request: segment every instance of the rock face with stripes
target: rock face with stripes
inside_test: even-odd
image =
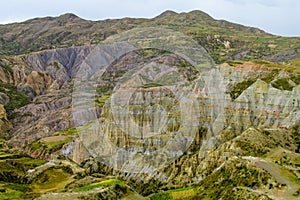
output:
[[[264,69],[261,65],[252,63],[241,64],[235,67],[225,64],[200,72],[188,65],[182,65],[184,58],[171,53],[163,55],[153,54],[157,57],[145,58],[145,52],[132,51],[110,65],[103,73],[102,80],[93,83],[97,91],[94,97],[87,89],[81,97],[83,108],[88,96],[94,110],[86,113],[86,117],[98,121],[97,129],[90,129],[87,123],[81,123],[81,136],[75,135],[57,150],[57,154],[63,153],[79,163],[91,156],[101,159],[116,169],[121,169],[131,176],[138,176],[136,172],[141,171],[140,176],[150,175],[166,181],[171,174],[157,173],[169,163],[178,157],[195,150],[199,151],[199,157],[204,158],[209,150],[219,145],[218,140],[220,134],[227,130],[237,135],[252,127],[260,129],[287,129],[296,123],[299,119],[299,87],[292,73],[280,72],[273,76],[271,81],[264,81],[266,77],[274,72]],[[0,74],[2,82],[15,85],[19,91],[25,91],[32,100],[29,104],[13,111],[18,114],[11,122],[13,127],[9,126],[11,138],[8,144],[18,148],[27,145],[26,152],[36,157],[51,158],[51,153],[39,149],[32,152],[28,145],[61,131],[74,127],[73,111],[72,107],[73,81],[82,63],[93,47],[80,47],[41,52],[14,58],[2,59],[1,64],[10,68],[2,67]],[[286,78],[290,87],[287,89],[278,87],[275,82]],[[236,94],[232,95],[233,89],[251,79],[251,84],[244,87]],[[257,77],[258,72],[261,77]],[[102,145],[104,140],[106,145]],[[85,74],[89,76],[94,74]]]

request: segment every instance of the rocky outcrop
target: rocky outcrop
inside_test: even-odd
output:
[[[1,65],[0,72],[0,80],[4,83],[13,83],[13,78],[9,67],[8,66],[10,65],[10,61],[4,58],[0,59],[0,67]]]
[[[155,17],[155,18],[159,19],[157,18],[163,18],[178,14],[178,13],[175,12],[170,10],[168,10]]]
[[[274,62],[282,62],[294,59],[300,58],[300,49],[292,49],[290,50],[289,50],[282,52],[279,53],[271,56],[264,56],[263,59],[268,60]]]
[[[177,73],[183,69],[180,65],[179,58],[173,55],[163,57],[159,57],[156,61],[149,64],[147,68],[161,71],[159,75],[160,79],[150,81],[143,78],[143,76],[154,77],[155,71],[141,71],[139,76],[130,77],[123,85],[141,87],[140,91],[136,90],[123,96],[123,98],[131,94],[129,101],[138,101],[149,98],[150,103],[156,106],[156,102],[151,102],[151,98],[148,94],[152,93],[154,100],[162,95],[168,95],[172,99],[177,98],[176,93],[165,90],[161,82],[164,76],[173,73],[178,74],[170,76],[168,81],[180,81],[190,77],[190,101],[194,103],[196,107],[192,108],[197,114],[198,128],[207,130],[201,137],[208,146],[213,146],[213,140],[205,140],[217,136],[219,132],[229,127],[238,133],[250,127],[274,127],[289,128],[299,117],[297,104],[299,89],[297,85],[290,91],[275,88],[270,84],[256,78],[257,73],[264,77],[271,73],[263,67],[250,63],[237,66],[221,65],[216,69],[208,71],[197,76],[195,72],[187,68],[182,75]],[[84,46],[79,47],[34,53],[29,55],[11,59],[2,59],[2,82],[15,84],[20,91],[27,92],[34,102],[15,111],[17,117],[13,120],[14,128],[11,132],[13,136],[10,143],[23,146],[43,137],[50,136],[55,132],[70,128],[73,124],[71,117],[71,90],[67,89],[71,84],[71,80],[75,75],[80,65],[93,47]],[[107,87],[110,92],[126,71],[133,69],[139,65],[146,65],[142,58],[143,54],[132,52],[116,62],[105,72],[105,78],[101,87]],[[152,135],[176,132],[180,125],[178,121],[179,113],[174,110],[167,118],[162,117],[161,119],[172,123],[165,128]],[[254,79],[254,84],[246,89],[234,100],[228,93],[235,85],[249,79]],[[142,114],[135,114],[131,117],[135,124],[143,124],[156,123],[158,128],[161,122],[150,122],[158,116],[147,115],[150,107]],[[127,140],[121,135],[114,139],[117,145],[121,146],[127,144]],[[120,116],[115,119],[119,124],[126,124],[125,118]],[[114,137],[115,128],[111,127],[107,132],[110,137]],[[140,107],[134,106],[128,109],[133,113],[139,112]],[[109,103],[102,115],[109,116]],[[163,116],[167,114],[163,108],[159,115]],[[131,125],[126,126],[126,130],[133,130]],[[283,97],[274,99],[273,95]],[[179,102],[173,102],[175,107]],[[159,67],[155,62],[161,63]],[[78,161],[85,159],[81,157]],[[101,110],[99,108],[98,117]],[[144,131],[148,133],[150,129]],[[134,137],[138,137],[133,133]]]
[[[100,119],[93,118],[92,110],[82,113],[92,125],[81,132],[78,145],[86,148],[78,148],[70,156],[79,164],[85,158],[74,156],[87,151],[92,156],[118,171],[125,172],[124,179],[141,179],[146,181],[157,180],[164,182],[174,181],[178,177],[178,183],[195,183],[201,181],[208,169],[214,170],[224,162],[226,158],[235,155],[240,155],[241,151],[231,143],[226,146],[220,138],[223,137],[227,141],[244,134],[253,133],[255,138],[259,138],[262,132],[254,130],[275,129],[287,129],[296,123],[299,118],[299,86],[294,86],[291,91],[273,87],[272,82],[280,78],[283,74],[276,74],[261,65],[251,63],[241,64],[237,66],[222,65],[198,74],[196,79],[187,81],[182,74],[176,74],[178,67],[173,62],[157,65],[154,58],[149,64],[129,75],[115,87],[113,95],[105,103]],[[164,171],[170,163],[174,163],[177,157],[184,159],[178,166],[184,166],[180,171],[189,177],[184,178],[179,174],[179,169],[170,167],[170,171]],[[230,91],[239,84],[243,84],[246,80],[247,84],[237,96],[237,98],[232,98]],[[174,88],[170,89],[161,81],[160,77],[168,77],[168,81],[172,82],[176,80]],[[185,87],[180,87],[181,81],[185,83]],[[277,146],[271,141],[271,148]],[[264,149],[259,143],[257,149]],[[191,138],[198,138],[193,142],[189,140]],[[237,153],[225,153],[229,151],[237,151]],[[165,56],[166,60],[171,60],[169,56]],[[194,154],[194,158],[185,155]],[[215,152],[216,148],[223,149]],[[185,160],[189,163],[184,164]],[[85,93],[87,97],[89,93]]]
[[[16,86],[26,93],[31,93],[30,97],[42,94],[49,90],[57,90],[62,87],[66,87],[69,83],[68,81],[76,74],[77,70],[76,66],[80,65],[89,53],[93,46],[83,46],[79,47],[60,49],[49,51],[45,51],[17,57],[11,57],[8,59],[4,58],[0,59],[0,66],[1,64],[0,73],[0,78],[1,82],[15,85]]]
[[[261,58],[278,62],[299,58],[298,49],[288,50],[297,46],[299,38],[284,39],[270,35],[260,30],[214,19],[200,11],[178,14],[169,10],[152,19],[134,19],[128,18],[95,22],[84,20],[70,13],[56,18],[34,19],[23,23],[0,26],[0,54],[19,55],[13,57],[5,56],[0,57],[0,149],[18,151],[40,159],[55,160],[35,169],[33,167],[44,163],[7,152],[3,154],[1,176],[7,180],[23,177],[33,190],[41,185],[48,191],[67,191],[63,193],[51,193],[43,195],[40,199],[108,198],[143,199],[138,194],[120,180],[104,180],[104,176],[112,174],[126,181],[144,196],[158,191],[197,185],[197,191],[192,189],[187,192],[193,193],[195,198],[204,198],[220,187],[223,196],[218,195],[215,199],[228,199],[231,194],[247,198],[261,198],[274,195],[274,191],[267,193],[263,189],[267,190],[290,187],[289,183],[297,181],[285,181],[299,175],[299,164],[295,161],[299,156],[295,152],[299,151],[298,123],[300,118],[300,78],[296,60],[283,64],[257,60],[250,62],[235,60]],[[151,28],[158,25],[169,28],[173,28],[193,37],[197,42],[187,38],[179,32]],[[139,26],[143,27],[110,37],[99,45],[91,45],[103,40],[109,36]],[[216,66],[207,52],[218,62],[223,62],[229,58],[230,62]],[[296,195],[300,187],[291,186],[287,191]],[[40,51],[19,56],[20,52]],[[180,193],[172,191],[168,195],[174,197]],[[289,177],[282,177],[286,171]],[[206,50],[197,44],[202,43]],[[84,85],[86,79],[92,80]],[[255,40],[263,41],[258,45]]]
[[[11,138],[7,143],[10,147],[21,149],[31,156],[46,159],[51,159],[59,155],[66,156],[79,164],[91,157],[95,157],[95,163],[91,163],[92,168],[87,167],[87,174],[107,169],[109,173],[114,173],[124,179],[138,183],[142,180],[149,185],[149,191],[163,187],[167,188],[182,187],[198,183],[216,170],[234,156],[252,155],[247,145],[252,145],[253,155],[259,155],[278,145],[282,146],[290,141],[275,134],[276,138],[271,139],[264,133],[264,129],[289,129],[299,118],[299,87],[296,74],[278,70],[273,71],[264,65],[246,62],[232,66],[225,64],[199,72],[178,55],[168,54],[161,55],[150,51],[133,51],[116,60],[104,71],[99,83],[93,82],[96,91],[90,92],[90,87],[72,88],[73,80],[84,58],[91,51],[90,47],[74,48],[54,51],[41,52],[21,57],[22,65],[16,65],[16,61],[8,60],[10,68],[2,77],[5,84],[11,81],[20,90],[31,94],[32,102],[13,111]],[[283,78],[290,79],[288,87],[279,84]],[[10,101],[4,93],[0,99],[3,103]],[[71,128],[78,125],[79,137]],[[97,77],[98,74],[86,73],[85,76]],[[259,138],[259,141],[252,141],[251,138]],[[94,68],[86,63],[87,69]],[[75,96],[79,98],[78,102],[74,101]],[[100,66],[101,62],[94,61]],[[75,121],[80,121],[79,126]]]
[[[29,56],[23,57],[23,59],[31,69],[40,72],[45,72],[51,76],[55,81],[65,83],[68,79],[73,77],[76,72],[76,66],[80,65],[90,52],[93,47],[91,46],[82,46],[80,47],[67,48],[41,52],[30,54]]]
[[[176,13],[172,11],[167,11],[152,19],[145,19],[125,18],[121,19],[93,21],[81,19],[73,14],[67,14],[56,17],[37,18],[20,23],[16,23],[0,26],[2,36],[0,40],[0,53],[6,55],[17,55],[49,49],[96,44],[110,36],[121,32],[127,30],[138,27],[152,27],[163,26],[167,28],[173,28],[192,35],[199,35],[202,37],[210,36],[211,32],[206,30],[214,30],[213,32],[217,33],[221,31],[227,38],[237,34],[237,43],[243,43],[242,47],[246,47],[245,43],[246,39],[240,37],[240,32],[249,34],[255,38],[257,34],[270,37],[270,36],[261,30],[252,27],[248,27],[228,22],[224,20],[215,20],[204,12],[195,10],[188,13]],[[206,46],[211,50],[218,50],[214,44]]]
[[[45,137],[51,136],[53,133],[67,129],[74,126],[72,119],[71,112],[70,103],[71,105],[71,99],[68,95],[68,90],[62,90],[51,93],[39,96],[34,99],[32,103],[28,105],[14,111],[16,116],[12,121],[14,128],[11,132],[12,132],[12,137],[8,144],[14,147],[17,147],[29,145],[30,143]]]
[[[4,139],[8,139],[9,137],[9,132],[12,128],[12,125],[7,118],[7,114],[5,109],[4,106],[5,105],[0,104],[0,138]]]

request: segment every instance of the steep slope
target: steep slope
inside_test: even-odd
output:
[[[68,14],[55,18],[34,19],[23,23],[7,25],[0,27],[3,54],[0,58],[0,179],[0,198],[26,198],[55,199],[59,196],[65,198],[143,199],[142,195],[152,199],[295,199],[299,198],[299,163],[300,75],[298,53],[299,38],[286,38],[269,35],[260,30],[214,19],[200,11],[179,14],[168,11],[153,19],[132,19],[108,20],[95,22],[83,20],[72,14]],[[151,40],[144,41],[138,34],[131,36],[131,41],[138,37],[136,44],[142,44],[149,48],[134,49],[126,42],[114,44],[113,48],[105,43],[91,46],[109,36],[134,27],[159,26],[184,32],[198,41],[219,62],[232,58],[246,60],[235,60],[215,66],[211,60],[204,56],[189,56],[203,61],[198,65],[177,51],[170,51],[148,47]],[[195,44],[187,53],[206,52]],[[93,78],[86,88],[77,86],[86,78]],[[108,53],[117,52],[122,45],[129,49],[122,55]],[[173,34],[167,45],[158,39],[160,45],[166,46],[175,41],[177,35]],[[254,59],[261,57],[283,63],[277,63]],[[164,37],[164,33],[148,32],[147,33]],[[93,54],[97,49],[106,56]],[[73,47],[80,41],[87,45]],[[33,52],[44,48],[53,50]],[[82,116],[76,119],[77,110]],[[121,41],[124,35],[115,37]],[[184,46],[189,43],[180,43]],[[19,55],[26,52],[32,53]]]
[[[223,62],[229,59],[256,58],[281,52],[291,49],[299,48],[299,38],[291,38],[275,36],[266,33],[256,28],[239,25],[222,20],[216,20],[205,13],[200,11],[191,11],[193,12],[176,14],[167,12],[152,19],[136,19],[130,18],[96,21],[91,21],[82,19],[72,14],[67,14],[57,17],[38,18],[19,23],[4,25],[0,25],[0,53],[6,55],[15,55],[47,49],[54,49],[54,48],[94,44],[104,40],[109,36],[137,27],[145,27],[158,26],[175,30],[182,32],[192,37],[200,43],[210,54],[214,58],[216,62]]]
[[[236,197],[246,191],[250,199],[267,191],[267,196],[272,198],[276,192],[287,181],[278,181],[271,175],[262,171],[266,166],[253,166],[245,157],[250,156],[261,157],[279,146],[290,151],[295,151],[293,139],[289,137],[285,138],[288,129],[299,120],[299,107],[298,103],[299,93],[299,75],[289,71],[297,66],[288,65],[287,70],[283,70],[287,65],[268,62],[254,62],[238,61],[218,66],[218,71],[214,70],[203,74],[198,78],[189,80],[195,82],[194,89],[200,110],[199,123],[203,127],[199,129],[199,135],[190,147],[188,154],[183,156],[161,169],[163,173],[169,177],[168,182],[159,182],[156,175],[151,174],[151,178],[144,184],[139,181],[143,174],[124,174],[121,170],[113,173],[125,180],[134,188],[144,195],[148,195],[161,189],[169,191],[163,195],[186,195],[178,190],[168,190],[194,185],[195,198],[211,195],[212,199],[234,194]],[[32,156],[45,159],[50,159],[62,154],[68,156],[78,163],[85,163],[86,174],[90,175],[97,173],[111,174],[113,170],[98,167],[104,164],[97,161],[85,161],[90,156],[78,137],[76,129],[72,129],[73,123],[70,105],[71,96],[72,72],[70,78],[60,79],[66,83],[56,88],[44,88],[41,95],[36,93],[32,103],[14,110],[14,119],[10,119],[15,128],[11,131],[12,137],[6,145],[19,149],[23,146],[23,151]],[[154,93],[156,97],[163,96],[164,91],[157,90],[161,85],[153,84],[147,84],[143,78],[146,74],[158,73],[163,77],[175,71],[166,70],[166,66],[172,66],[171,70],[181,69],[183,74],[192,74],[187,64],[182,65],[183,61],[176,55],[147,50],[146,52],[132,52],[113,64],[106,73],[104,83],[99,89],[99,96],[95,102],[102,116],[101,120],[107,121],[107,127],[105,133],[115,145],[131,147],[133,152],[146,145],[150,148],[167,141],[180,124],[172,124],[160,135],[154,135],[148,143],[143,143],[120,132],[115,120],[110,113],[110,104],[108,100],[115,83],[109,80],[118,80],[124,73],[146,63],[160,63],[160,68],[155,69],[154,64],[150,64],[152,70],[141,71],[141,78],[132,77],[135,85],[143,86],[132,98],[136,103],[143,104],[149,101],[146,94],[150,92]],[[52,77],[60,78],[50,70],[46,73],[47,68],[36,66],[35,63],[45,63],[51,69],[51,62],[46,62],[42,55],[54,55],[52,51],[22,56],[26,62],[26,68],[36,70],[40,73],[45,73]],[[223,189],[219,196],[213,196],[213,190],[205,193],[207,187],[211,187],[212,182],[217,182],[217,177],[222,176],[231,182],[219,182]],[[74,64],[78,56],[67,53],[65,59],[59,60],[60,56],[55,57],[50,56],[62,69],[66,69],[62,63],[66,60],[74,59]],[[248,177],[248,170],[259,176],[247,183],[238,181],[244,176]],[[221,78],[219,83],[225,84],[226,88],[216,94],[214,89],[217,76]],[[147,123],[147,113],[133,116],[136,123]],[[173,110],[173,114],[162,120],[173,121],[180,112]],[[143,168],[144,164],[136,157],[134,168]],[[228,177],[226,173],[233,170],[241,174],[237,177]],[[170,106],[170,100],[160,97],[162,101],[161,106]],[[124,118],[120,123],[130,127],[130,123]],[[86,141],[95,141],[95,137],[86,135]],[[60,54],[76,50],[60,49]],[[65,196],[87,195],[77,192]],[[266,189],[271,181],[274,188]],[[127,170],[133,171],[132,166],[126,166]],[[292,82],[279,82],[284,78]],[[131,111],[139,110],[135,107],[129,107]],[[76,64],[71,67],[70,71],[76,68]],[[268,177],[269,182],[265,183],[266,179],[261,177]],[[157,112],[152,118],[162,114]],[[235,169],[238,162],[241,166]],[[126,79],[129,83],[133,83],[130,79]],[[253,186],[259,190],[251,190]],[[142,95],[145,101],[138,97]],[[89,129],[87,124],[83,129]],[[237,184],[232,188],[231,183]],[[31,65],[30,60],[35,60]],[[147,174],[152,172],[143,171]]]

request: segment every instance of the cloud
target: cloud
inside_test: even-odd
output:
[[[252,1],[244,0],[224,0],[230,2],[231,2],[235,4],[243,5],[252,4],[258,4],[270,7],[271,6],[273,7],[278,6],[278,1],[274,0],[250,0]]]

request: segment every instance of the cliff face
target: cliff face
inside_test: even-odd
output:
[[[205,176],[206,170],[213,169],[223,162],[225,158],[240,154],[235,142],[239,144],[243,134],[251,138],[251,134],[258,138],[262,130],[286,130],[295,124],[299,118],[299,86],[295,86],[292,90],[281,90],[253,75],[257,73],[257,69],[246,70],[241,68],[224,65],[200,74],[198,78],[190,82],[190,87],[185,87],[186,91],[185,98],[179,98],[179,94],[165,86],[157,85],[146,85],[147,81],[142,78],[145,72],[155,74],[161,74],[165,76],[176,71],[176,67],[166,69],[162,66],[157,70],[152,63],[151,70],[140,71],[139,76],[134,76],[127,78],[122,87],[105,102],[99,121],[93,122],[91,126],[81,131],[79,143],[75,145],[72,159],[80,163],[84,157],[78,157],[80,150],[78,146],[82,145],[87,148],[81,148],[84,153],[88,150],[91,155],[98,157],[103,162],[117,170],[126,171],[127,178],[140,177],[150,177],[167,182],[176,177],[178,178],[177,184],[183,184],[183,180],[179,172],[169,170],[165,172],[169,163],[174,161],[185,153],[194,154],[193,158],[186,157],[180,162],[186,162],[191,164],[180,165],[182,174],[189,166],[193,166],[189,175],[185,180],[198,182]],[[233,100],[229,90],[233,90],[232,85],[236,85],[252,78],[253,82]],[[225,157],[220,158],[217,154],[212,158],[208,155],[216,151]],[[267,77],[270,72],[260,69],[260,73]],[[253,148],[262,144],[253,140]],[[176,81],[184,80],[184,77],[177,77]],[[199,169],[200,162],[204,164],[203,169]],[[280,145],[284,146],[287,141],[283,140]],[[209,167],[209,162],[218,162]],[[248,63],[258,68],[262,66]],[[222,144],[225,140],[228,144]],[[229,140],[236,137],[234,141]],[[222,154],[228,152],[227,156]],[[232,74],[227,77],[227,73]],[[274,77],[274,81],[279,77]],[[182,87],[179,91],[184,91]],[[273,143],[270,148],[274,148]],[[213,159],[222,159],[217,161]]]
[[[80,47],[69,48],[63,49],[58,49],[50,51],[45,51],[37,53],[33,53],[28,56],[23,57],[24,62],[33,70],[46,72],[48,74],[55,80],[58,82],[63,83],[70,78],[73,77],[76,72],[76,66],[82,63],[82,62],[90,52],[93,46],[82,46]]]
[[[48,141],[41,141],[46,137],[51,137],[54,133],[74,127],[71,111],[72,75],[77,66],[81,63],[91,47],[80,47],[78,48],[61,49],[53,51],[34,53],[29,55],[16,57],[3,57],[1,60],[1,71],[2,91],[1,102],[8,113],[9,116],[7,121],[6,114],[3,114],[1,137],[10,138],[7,144],[15,148],[25,150],[30,156],[49,159],[55,156],[55,152],[60,150],[64,144],[72,140],[73,136],[67,137],[58,137],[58,144],[52,146]]]
[[[5,111],[4,105],[0,104],[0,138],[3,139],[8,139],[9,137],[9,130],[13,129],[12,128],[12,124],[8,121],[7,116],[6,109]]]
[[[124,57],[109,67],[106,71],[104,83],[101,81],[102,86],[110,85],[106,91],[99,90],[99,95],[95,100],[96,107],[101,107],[101,114],[91,109],[80,114],[85,115],[88,123],[82,125],[79,129],[80,134],[79,139],[69,144],[67,154],[76,162],[80,163],[91,155],[96,159],[85,164],[90,173],[112,171],[124,179],[136,185],[140,193],[147,195],[160,188],[169,189],[189,186],[195,184],[204,184],[203,188],[207,187],[206,181],[220,181],[218,177],[213,178],[212,173],[221,176],[224,171],[231,170],[238,173],[230,179],[238,185],[244,176],[256,177],[256,184],[271,188],[281,187],[280,182],[264,172],[270,168],[260,167],[267,161],[257,158],[281,148],[285,151],[295,151],[295,146],[289,129],[299,122],[299,84],[297,74],[283,70],[276,64],[271,64],[273,70],[270,70],[270,63],[263,63],[247,62],[223,64],[204,72],[195,72],[195,77],[188,80],[190,71],[180,72],[180,57],[172,54],[168,55],[160,55],[156,58],[151,58],[149,62],[138,59],[138,55],[134,53]],[[246,169],[254,168],[251,175],[239,174],[241,165]],[[81,102],[88,102],[87,97],[91,94],[88,90],[84,90]],[[81,111],[94,107],[83,105],[79,100],[78,105]],[[174,87],[169,87],[161,77],[167,77]],[[120,66],[127,71],[120,74],[116,73]],[[136,64],[131,63],[127,58],[135,58]],[[115,86],[113,79],[121,84]],[[278,171],[277,165],[273,167]],[[271,165],[268,160],[267,166]],[[103,162],[108,169],[103,166]]]
[[[173,136],[186,129],[192,137],[200,133],[198,144],[203,149],[209,149],[215,145],[215,139],[224,129],[229,129],[237,135],[251,127],[260,128],[290,128],[299,118],[299,87],[296,80],[298,75],[277,69],[276,73],[269,70],[264,64],[244,63],[233,66],[224,64],[205,72],[194,74],[192,79],[187,80],[194,72],[187,69],[182,75],[182,59],[175,55],[158,56],[155,60],[151,57],[143,61],[145,54],[132,52],[113,64],[105,73],[106,78],[99,87],[107,88],[105,92],[100,92],[96,100],[98,116],[102,116],[105,122],[100,133],[106,135],[111,139],[113,144],[119,147],[126,146],[126,148],[133,146],[134,155],[140,150],[144,152],[158,145],[163,147]],[[55,133],[74,127],[71,112],[71,106],[72,80],[84,58],[88,55],[93,47],[79,47],[34,53],[27,56],[2,58],[1,79],[3,83],[15,85],[18,91],[26,93],[33,101],[28,104],[11,112],[14,116],[11,121],[14,127],[11,131],[11,138],[9,144],[16,147],[28,145],[45,137],[50,137]],[[122,84],[125,89],[119,88],[119,92],[110,97],[110,93],[125,72],[132,70],[148,63],[139,73],[128,76]],[[189,87],[173,88],[163,86],[165,77],[169,77],[168,81],[188,83]],[[192,116],[196,123],[194,132],[184,127],[181,121],[188,116]],[[131,102],[130,106],[124,110],[124,105],[113,104],[105,98],[113,98]],[[290,88],[284,89],[273,83],[284,78],[289,80]],[[76,158],[76,156],[72,158],[78,162],[84,161],[85,157]],[[186,151],[185,147],[180,151],[169,154],[181,154]],[[146,136],[150,141],[139,141]],[[142,77],[154,77],[150,80]],[[182,96],[186,96],[187,100],[183,100]],[[88,136],[92,142],[93,136]],[[128,90],[128,86],[135,89]],[[74,155],[81,154],[74,151]],[[183,145],[190,146],[189,142]],[[125,136],[130,132],[130,137]],[[122,124],[121,128],[118,124]]]
[[[0,71],[1,81],[4,83],[8,83],[18,87],[18,90],[30,93],[29,97],[33,98],[34,96],[43,94],[48,91],[60,89],[62,86],[66,87],[67,81],[71,79],[76,72],[76,66],[82,63],[85,57],[89,54],[91,47],[83,46],[79,47],[64,49],[60,49],[49,51],[40,52],[22,56],[14,57],[3,57],[1,60],[1,65],[2,67]]]
[[[84,167],[65,161],[57,160],[27,173],[16,160],[12,160],[11,166],[22,168],[24,174],[32,177],[28,181],[49,181],[47,173],[61,172],[71,180],[65,186],[69,191],[65,196],[80,195],[97,195],[97,190],[84,194],[73,189],[88,183],[102,180],[103,175],[115,175],[130,183],[140,194],[147,195],[159,191],[190,186],[198,188],[193,193],[195,198],[204,198],[220,186],[224,194],[215,198],[228,197],[228,194],[256,196],[266,195],[272,198],[279,188],[287,186],[285,197],[289,200],[300,188],[291,177],[299,176],[299,163],[300,75],[297,49],[274,54],[282,50],[286,50],[287,46],[280,46],[281,40],[259,30],[215,20],[201,12],[181,13],[167,12],[151,20],[124,19],[97,23],[84,21],[71,14],[51,19],[43,25],[51,27],[61,26],[70,28],[70,33],[57,33],[58,45],[63,41],[67,44],[77,39],[80,26],[86,26],[94,35],[86,35],[81,38],[88,44],[90,37],[99,41],[121,30],[130,29],[141,24],[151,26],[160,23],[163,27],[171,25],[192,36],[206,48],[206,50],[179,32],[157,28],[140,28],[111,37],[101,44],[56,49],[15,56],[0,56],[0,148],[9,149],[24,152],[32,157],[48,160],[65,157]],[[263,58],[281,63],[258,60],[249,61],[233,60],[216,66],[206,51],[219,61],[232,58]],[[252,41],[254,32],[267,41],[263,48]],[[42,19],[36,19],[29,22],[32,27],[31,31],[40,28]],[[112,188],[115,194],[108,194],[103,190],[103,195],[118,195],[129,190],[116,187]],[[0,42],[0,47],[4,48],[14,38],[8,38],[8,32]],[[95,31],[101,23],[109,31],[99,35]],[[245,40],[235,38],[237,32],[252,36]],[[37,38],[43,39],[46,34],[54,35],[50,32],[37,32]],[[8,25],[14,30],[24,28],[24,24]],[[26,48],[34,49],[38,48],[24,40]],[[294,38],[289,41],[292,47],[299,39]],[[48,42],[37,47],[45,48],[50,46]],[[241,49],[250,47],[246,51],[236,52],[236,48]],[[29,50],[18,48],[15,54]],[[7,172],[0,172],[0,176],[5,177]],[[217,35],[221,30],[225,32],[223,36]],[[284,174],[288,170],[289,177],[277,174]],[[208,22],[200,26],[199,21]],[[26,31],[19,34],[26,36]],[[13,173],[11,177],[20,176]],[[170,193],[178,195],[179,191]],[[188,28],[180,29],[188,24]],[[212,29],[206,33],[206,28]]]

